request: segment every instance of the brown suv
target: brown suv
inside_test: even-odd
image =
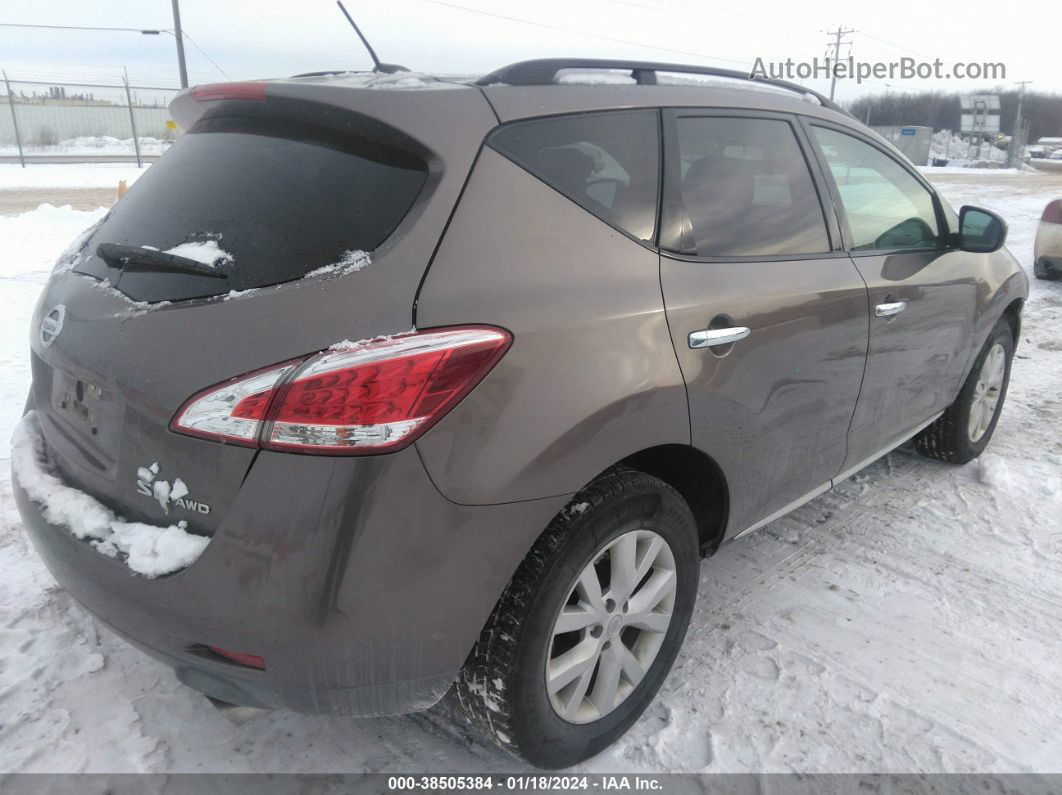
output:
[[[623,733],[649,704],[678,654],[696,598],[699,557],[797,507],[910,438],[923,453],[950,462],[967,462],[987,446],[1004,399],[1028,281],[1004,245],[1005,223],[991,212],[965,206],[958,216],[898,151],[825,99],[792,84],[691,83],[689,72],[738,79],[735,73],[669,64],[550,60],[518,63],[475,81],[400,75],[331,74],[194,88],[171,106],[186,132],[99,224],[63,255],[40,301],[32,330],[33,391],[13,452],[15,494],[27,528],[52,573],[87,609],[203,693],[229,703],[333,714],[380,715],[426,709],[455,684],[468,716],[504,748],[541,766],[567,766],[598,752]]]

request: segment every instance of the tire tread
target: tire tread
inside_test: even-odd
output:
[[[514,668],[522,624],[546,571],[552,565],[559,550],[569,536],[572,526],[584,514],[606,505],[630,489],[652,488],[673,491],[667,484],[655,477],[628,467],[616,467],[601,476],[576,495],[561,512],[556,515],[529,551],[499,599],[456,682],[456,690],[462,710],[469,722],[498,746],[521,761],[527,760],[516,740],[512,706],[504,685]]]

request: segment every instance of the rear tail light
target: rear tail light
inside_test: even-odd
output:
[[[1062,200],[1057,199],[1048,203],[1043,212],[1041,220],[1046,222],[1062,224]]]
[[[265,668],[265,659],[261,656],[233,651],[210,645],[209,649],[220,657],[243,666],[264,670]]]
[[[205,84],[196,86],[191,91],[192,97],[198,101],[239,100],[265,101],[266,82],[232,82],[224,83]]]
[[[493,327],[471,326],[423,332],[372,342],[346,350],[330,350],[298,362],[287,362],[210,388],[192,397],[174,417],[170,428],[177,432],[254,447],[317,454],[370,454],[398,450],[418,438],[473,389],[505,353],[513,339],[507,331]]]

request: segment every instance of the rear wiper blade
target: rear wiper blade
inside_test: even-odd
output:
[[[141,247],[110,243],[101,243],[96,250],[97,256],[111,264],[124,266],[126,270],[139,270],[148,271],[159,270],[185,273],[214,278],[227,279],[227,275],[220,270],[187,257],[167,253],[153,249],[146,249]]]

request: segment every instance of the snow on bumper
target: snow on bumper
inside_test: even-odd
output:
[[[41,506],[44,518],[50,523],[64,527],[78,539],[87,539],[99,554],[121,559],[132,571],[149,578],[172,573],[187,567],[197,559],[209,543],[211,539],[189,533],[184,521],[165,527],[125,521],[89,495],[65,484],[55,473],[49,461],[36,412],[27,413],[12,435],[12,473],[28,496]]]

